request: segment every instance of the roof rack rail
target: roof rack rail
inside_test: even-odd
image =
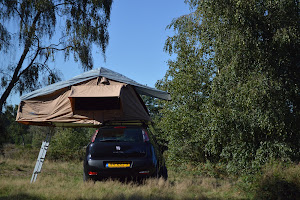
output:
[[[153,122],[149,121],[143,121],[139,120],[137,121],[107,121],[105,122],[101,125],[99,126],[115,125],[119,125],[123,126],[128,125],[138,125],[142,126],[149,125]]]

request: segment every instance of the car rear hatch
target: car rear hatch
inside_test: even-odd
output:
[[[92,142],[89,148],[90,155],[92,159],[115,158],[134,158],[143,157],[147,156],[148,137],[147,133],[143,128],[137,127],[129,127],[118,126],[114,127],[109,127],[101,128],[97,131],[93,137]]]
[[[134,143],[134,144],[123,142],[98,142],[100,143],[95,143],[90,145],[90,154],[91,158],[95,159],[112,158],[116,157],[117,158],[125,158],[140,157],[144,157],[147,155],[146,152],[146,144],[144,143]]]

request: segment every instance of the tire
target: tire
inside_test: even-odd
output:
[[[84,171],[83,174],[83,181],[86,182],[90,180],[90,179],[85,173]]]

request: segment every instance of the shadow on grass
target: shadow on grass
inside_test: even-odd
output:
[[[280,180],[280,179],[276,177],[272,177],[262,181],[255,194],[254,199],[260,200],[269,199],[276,199],[295,200],[300,199],[300,187],[296,184],[292,182],[289,182],[285,180]]]
[[[109,197],[91,198],[74,198],[77,200],[97,200],[101,199],[110,200],[126,200],[124,199],[135,200],[157,199],[164,200],[171,200],[175,198],[173,197],[166,197],[162,195],[156,194],[158,195],[144,196],[137,194],[135,194],[127,196],[120,194],[122,195],[114,195]],[[23,193],[22,193],[15,195],[11,195],[3,197],[0,197],[0,200],[43,200],[48,199],[48,198],[32,195],[27,194]],[[226,200],[224,199],[228,200],[228,198],[216,198],[198,197],[184,197],[180,199],[189,200]],[[231,200],[241,200],[243,199],[235,198]]]
[[[0,197],[0,200],[43,200],[47,198],[39,197],[34,195],[24,194],[26,193],[22,193],[15,195],[11,195],[3,197]]]
[[[136,194],[131,195],[127,196],[123,195],[118,195],[107,198],[108,197],[98,198],[80,198],[76,200],[97,200],[101,199],[110,200],[126,200],[124,199],[133,200],[147,200],[152,199],[167,200],[171,200],[176,199],[178,198],[171,197],[167,197],[159,195],[144,196]],[[241,200],[243,199],[218,198],[197,197],[196,197],[184,197],[178,199],[189,200],[226,200]]]

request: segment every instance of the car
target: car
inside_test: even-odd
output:
[[[168,174],[164,159],[161,151],[155,140],[154,135],[150,132],[149,127],[145,124],[126,125],[120,124],[122,125],[105,125],[97,129],[86,149],[86,154],[84,159],[83,170],[84,168],[83,177],[84,181],[93,180],[100,180],[108,178],[112,178],[142,180],[152,177],[157,178],[163,177],[166,181]]]

